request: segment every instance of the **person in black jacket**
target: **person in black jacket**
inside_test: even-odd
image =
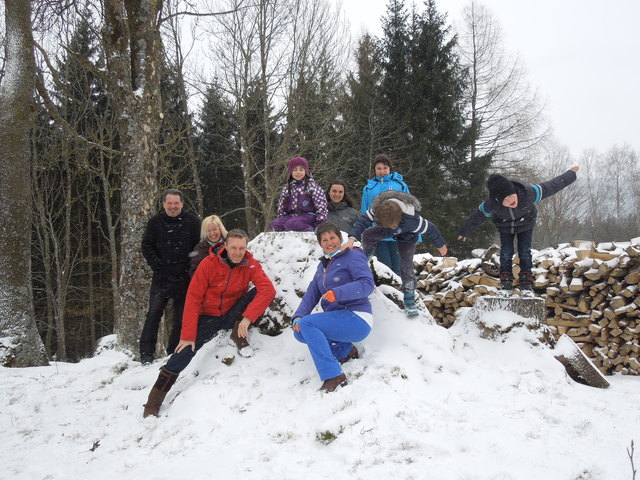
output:
[[[190,253],[200,239],[200,218],[196,215],[183,210],[183,200],[182,191],[175,189],[170,189],[162,192],[163,210],[151,218],[148,223],[142,239],[142,254],[153,272],[148,311],[140,339],[140,354],[142,364],[148,364],[153,361],[160,321],[169,300],[173,298],[173,308],[174,312],[172,329],[167,346],[167,353],[172,353],[179,341],[185,297],[189,283]]]
[[[520,291],[526,295],[532,295],[532,260],[531,249],[532,237],[537,215],[536,203],[558,192],[575,181],[577,177],[578,166],[573,166],[566,172],[544,183],[533,185],[525,184],[518,180],[510,180],[501,175],[493,174],[489,176],[487,183],[489,195],[480,205],[478,209],[472,213],[459,230],[459,239],[465,241],[471,232],[490,217],[497,228],[500,236],[501,249],[500,258],[500,271],[501,289],[509,294],[513,288],[512,260],[514,253],[514,238],[518,239],[518,254],[520,261],[520,272],[519,277]]]

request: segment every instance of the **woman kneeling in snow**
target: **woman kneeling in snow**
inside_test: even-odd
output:
[[[297,340],[308,345],[313,360],[320,377],[324,382],[320,390],[331,392],[347,383],[346,376],[343,372],[340,365],[353,358],[358,358],[358,351],[352,342],[358,342],[367,337],[371,330],[372,318],[372,307],[367,297],[373,292],[375,285],[365,254],[360,250],[345,249],[341,251],[342,238],[340,230],[335,224],[325,222],[318,226],[316,232],[318,241],[324,253],[316,272],[292,320],[294,335]],[[320,300],[324,313],[310,314]]]

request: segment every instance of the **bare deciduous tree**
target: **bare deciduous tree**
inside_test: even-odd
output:
[[[220,18],[216,24],[217,42],[214,46],[213,61],[221,75],[219,82],[233,101],[238,121],[241,150],[241,169],[244,180],[245,214],[249,231],[253,235],[266,229],[275,209],[278,193],[285,180],[286,163],[292,155],[312,153],[322,141],[328,151],[331,137],[335,132],[330,123],[336,119],[335,111],[322,111],[317,104],[307,103],[313,95],[322,95],[320,84],[324,81],[328,85],[336,81],[342,65],[341,54],[345,60],[347,49],[340,46],[344,36],[339,16],[326,3],[304,0],[258,1],[239,10],[239,0],[228,0],[227,7],[235,13]],[[322,160],[332,152],[312,158],[314,171],[322,171]],[[303,123],[313,121],[313,128],[304,129]]]
[[[552,246],[562,242],[570,242],[576,238],[581,228],[581,215],[585,201],[584,188],[584,182],[577,181],[566,188],[537,204],[538,218],[535,230],[535,243],[538,248]],[[544,182],[565,172],[574,164],[566,147],[558,144],[555,140],[548,138],[538,147],[538,160],[534,177],[529,179],[536,184]]]
[[[0,143],[3,149],[4,166],[0,171],[0,198],[8,216],[0,226],[0,326],[0,365],[17,367],[43,365],[47,363],[43,345],[36,328],[32,291],[30,239],[31,229],[31,188],[29,171],[30,157],[29,134],[34,124],[35,110],[33,99],[35,71],[31,25],[30,0],[7,0],[5,4],[5,19],[7,42],[6,70],[0,88]]]
[[[145,298],[139,293],[148,291],[150,274],[139,249],[145,225],[157,205],[158,195],[157,183],[158,141],[157,136],[161,123],[161,104],[160,81],[162,61],[162,42],[159,31],[159,20],[163,3],[149,0],[104,0],[103,42],[107,61],[108,86],[113,99],[117,119],[123,166],[121,186],[121,239],[120,300],[117,309],[115,330],[121,347],[136,353],[139,334],[144,322]]]
[[[476,139],[472,146],[471,153],[472,159],[477,156],[492,155],[495,165],[503,170],[514,167],[518,160],[526,159],[531,150],[548,132],[543,116],[543,108],[536,92],[531,90],[527,84],[524,70],[519,61],[510,57],[505,50],[500,25],[491,11],[474,0],[464,9],[458,42],[463,65],[468,69],[469,85],[468,93],[469,121],[475,131]]]

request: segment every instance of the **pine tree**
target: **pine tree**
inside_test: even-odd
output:
[[[349,191],[356,197],[355,192],[360,190],[363,184],[373,174],[371,160],[376,154],[385,150],[386,144],[391,140],[388,134],[393,130],[391,121],[387,113],[381,88],[383,76],[380,51],[374,39],[369,35],[364,35],[359,42],[355,53],[357,70],[349,75],[347,81],[348,89],[341,102],[340,108],[346,132],[346,139],[344,143],[344,163],[340,173]]]
[[[220,216],[227,227],[239,227],[246,228],[243,208],[244,202],[243,188],[244,184],[241,168],[240,155],[238,141],[238,127],[231,104],[224,96],[219,86],[215,82],[207,90],[204,103],[200,112],[196,130],[195,140],[198,158],[198,168],[203,191],[205,217],[212,214]]]
[[[402,1],[390,0],[387,18],[383,21],[385,35],[382,41],[384,78],[382,88],[389,114],[397,125],[396,138],[387,144],[390,151],[395,157],[398,170],[403,173],[412,193],[422,201],[424,215],[438,225],[450,245],[456,246],[457,228],[482,199],[484,182],[490,158],[484,156],[470,161],[469,149],[475,134],[465,123],[465,70],[461,67],[456,51],[456,37],[451,35],[444,16],[439,13],[433,0],[426,1],[424,13],[414,10],[407,15]],[[455,209],[447,208],[447,205],[456,205]]]

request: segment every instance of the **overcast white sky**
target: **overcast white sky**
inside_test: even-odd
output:
[[[640,153],[640,0],[485,0],[480,3],[492,10],[502,27],[507,50],[518,55],[528,72],[528,80],[546,100],[548,116],[551,120],[556,136],[577,157],[585,148],[594,148],[603,153],[613,145],[627,144]],[[342,0],[343,9],[351,24],[355,38],[365,30],[377,35],[381,34],[380,17],[385,15],[387,0]],[[436,0],[438,11],[446,13],[450,24],[458,20],[462,9],[469,0]]]

